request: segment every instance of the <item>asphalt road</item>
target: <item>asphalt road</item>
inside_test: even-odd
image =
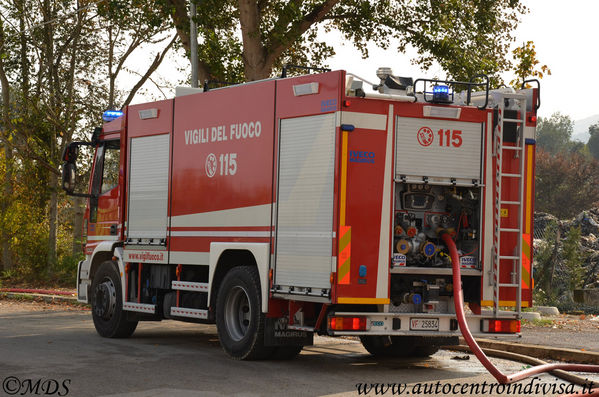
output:
[[[413,394],[418,383],[434,386],[438,380],[442,385],[494,383],[492,378],[471,355],[468,360],[455,360],[456,355],[464,359],[465,354],[441,351],[428,359],[399,359],[377,360],[368,355],[359,343],[348,340],[328,338],[317,338],[315,346],[305,348],[297,359],[289,361],[238,362],[227,358],[219,346],[215,327],[169,321],[158,323],[141,323],[133,337],[125,340],[103,339],[95,333],[89,312],[45,310],[31,311],[28,306],[6,308],[0,305],[0,380],[5,390],[0,389],[0,397],[14,393],[18,384],[21,388],[15,393],[19,395],[38,380],[49,390],[58,385],[55,395],[84,396],[259,396],[263,395],[284,396],[343,396],[358,395],[356,384],[386,383],[409,384],[404,393]],[[514,372],[523,368],[521,364],[493,359],[503,371]],[[544,375],[534,385],[556,383],[555,377]],[[488,391],[477,395],[506,395]],[[453,395],[440,392],[427,395]],[[390,388],[385,395],[393,395]],[[44,395],[40,388],[37,395]]]

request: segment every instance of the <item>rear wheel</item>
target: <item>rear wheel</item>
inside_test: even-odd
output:
[[[376,357],[409,357],[413,356],[414,346],[403,343],[395,337],[372,335],[373,336],[366,335],[368,336],[361,336],[360,339],[365,349],[371,354]]]
[[[138,321],[131,321],[126,319],[126,314],[123,310],[122,291],[121,280],[116,268],[116,264],[110,260],[102,263],[93,278],[91,294],[92,316],[95,327],[100,336],[112,338],[123,338],[131,336],[137,327]]]
[[[216,321],[219,338],[222,348],[230,357],[240,360],[254,360],[267,358],[273,353],[274,348],[264,346],[264,333],[265,317],[261,309],[261,298],[259,276],[256,267],[240,266],[230,270],[225,277],[218,291],[216,309]]]
[[[413,352],[414,357],[426,357],[430,356],[434,354],[440,350],[440,346],[438,345],[428,345],[424,346],[419,346],[414,349],[414,354]]]
[[[275,360],[290,360],[296,357],[302,350],[304,346],[280,346],[275,348],[274,352],[272,354],[271,358]]]

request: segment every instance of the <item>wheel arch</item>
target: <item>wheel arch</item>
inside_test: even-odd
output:
[[[89,260],[90,263],[87,278],[91,281],[88,285],[88,289],[91,288],[91,283],[97,271],[103,262],[108,261],[112,261],[116,263],[119,274],[121,278],[121,283],[124,287],[124,265],[122,259],[122,248],[118,243],[112,242],[102,242],[95,248]],[[87,291],[87,303],[89,303],[89,291]],[[124,288],[122,288],[123,292],[123,302],[124,300]],[[116,261],[112,258],[116,257]]]
[[[220,286],[224,277],[229,270],[237,266],[255,266],[258,271],[260,280],[261,300],[261,304],[262,312],[268,312],[269,285],[270,285],[268,277],[270,254],[270,244],[266,243],[211,243],[210,248],[209,277],[209,281],[210,289],[208,295],[208,300],[210,307],[216,308],[216,297]]]

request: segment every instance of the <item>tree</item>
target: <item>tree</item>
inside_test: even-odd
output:
[[[515,70],[516,79],[513,80],[509,83],[516,88],[520,88],[523,82],[528,78],[537,78],[542,79],[545,74],[551,75],[551,71],[547,65],[541,65],[538,70],[536,66],[540,63],[536,56],[536,52],[534,44],[532,41],[526,41],[521,47],[517,47],[512,53],[516,61]]]
[[[236,81],[261,79],[271,76],[274,70],[286,63],[307,64],[323,67],[325,59],[335,52],[329,44],[319,41],[317,33],[319,28],[329,31],[335,29],[339,31],[362,52],[363,58],[368,56],[366,43],[373,42],[384,48],[389,48],[392,38],[399,41],[398,51],[403,52],[409,45],[417,49],[420,55],[414,61],[428,69],[435,60],[452,78],[465,79],[481,72],[496,76],[511,66],[506,56],[519,15],[528,10],[516,0],[459,1],[423,0],[408,1],[382,0],[374,2],[363,0],[295,0],[291,1],[243,0],[195,0],[198,5],[199,64],[198,68],[199,80],[215,79]],[[172,19],[182,46],[189,54],[190,48],[187,0],[161,0],[163,15]]]
[[[175,42],[176,36],[169,40],[171,25],[162,16],[154,11],[154,1],[142,0],[134,0],[128,1],[115,0],[108,2],[98,2],[98,27],[104,27],[106,39],[104,48],[108,79],[108,99],[107,110],[128,105],[138,91],[162,62],[164,58]],[[133,53],[145,44],[158,44],[165,41],[168,43],[156,55],[138,81],[126,94],[126,99],[117,99],[120,93],[116,90],[116,80],[125,69]]]
[[[587,146],[591,154],[595,159],[599,159],[599,122],[589,126],[589,131],[590,137],[587,143]]]
[[[52,273],[58,258],[64,259],[73,252],[68,236],[73,232],[72,205],[59,188],[60,156],[66,145],[82,131],[90,131],[91,127],[99,124],[102,112],[110,104],[130,102],[138,88],[151,76],[173,44],[172,39],[157,55],[124,100],[114,88],[119,72],[125,69],[134,50],[144,43],[157,43],[168,39],[168,25],[152,12],[153,0],[135,0],[131,2],[87,2],[82,4],[74,0],[56,2],[49,0],[0,0],[0,81],[3,95],[0,146],[3,154],[0,158],[3,197],[0,201],[0,232],[2,239],[2,263],[4,267],[11,263],[6,254],[14,253],[16,262],[30,270],[37,269],[38,276]],[[97,72],[106,69],[107,53],[113,63],[105,75]],[[40,251],[46,257],[40,259]],[[40,250],[40,244],[46,247]]]
[[[588,159],[577,153],[569,153],[563,152],[552,154],[542,149],[538,148],[536,153],[535,210],[552,214],[561,219],[569,218],[599,202],[599,161],[592,159]]]
[[[581,238],[581,227],[572,227],[566,235],[566,239],[563,243],[563,250],[562,255],[564,259],[564,266],[566,270],[567,278],[567,285],[569,294],[572,295],[574,290],[583,286],[583,281],[585,272],[582,264],[584,261],[584,257],[582,253],[580,240]]]
[[[571,145],[571,138],[573,130],[573,122],[569,116],[556,112],[549,119],[541,118],[538,119],[537,128],[537,143],[539,147],[548,152],[554,154],[569,150]]]

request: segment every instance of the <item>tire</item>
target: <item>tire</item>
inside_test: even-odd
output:
[[[264,336],[265,316],[261,309],[261,297],[259,276],[256,267],[240,266],[232,269],[225,276],[217,293],[216,314],[216,322],[220,343],[226,354],[235,360],[255,360],[266,359],[274,352],[274,348],[264,346]]]
[[[360,336],[360,339],[365,349],[372,355],[376,357],[392,357],[401,358],[413,356],[414,348],[413,346],[402,343],[395,337],[380,336],[375,335],[371,336]]]
[[[296,357],[302,350],[304,346],[280,346],[276,347],[271,357],[274,360],[290,360]]]
[[[123,310],[122,291],[121,280],[116,268],[116,264],[112,261],[107,261],[102,263],[96,272],[93,279],[91,293],[92,316],[95,327],[100,336],[110,338],[125,338],[131,336],[137,327],[138,321],[131,321],[126,319],[126,314]]]
[[[428,357],[434,354],[438,351],[440,350],[440,346],[436,345],[422,345],[424,346],[419,346],[414,349],[413,357],[418,357],[422,357],[420,358]]]

